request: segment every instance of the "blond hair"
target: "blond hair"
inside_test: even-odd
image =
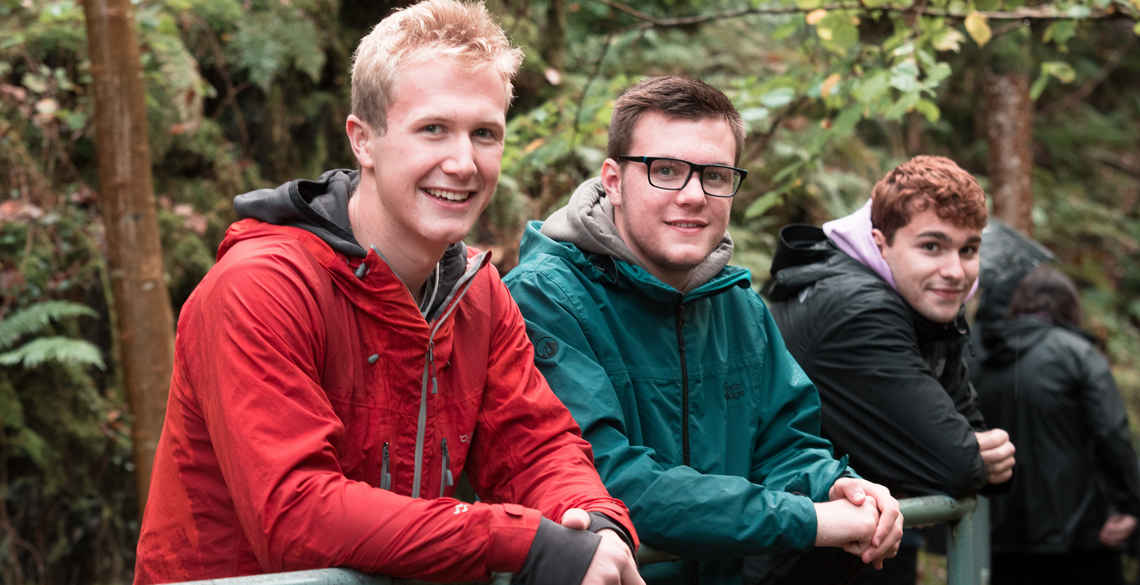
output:
[[[470,67],[491,66],[502,77],[508,97],[513,94],[512,80],[522,61],[522,51],[511,46],[503,30],[493,19],[482,3],[468,3],[455,0],[427,0],[396,11],[382,20],[359,43],[354,53],[351,86],[351,112],[377,131],[386,131],[386,112],[392,101],[396,76],[400,66],[412,58],[427,53],[459,59]]]

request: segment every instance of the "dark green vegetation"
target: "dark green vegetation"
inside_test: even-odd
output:
[[[1026,7],[1020,1],[928,2],[865,0],[861,3],[724,0],[660,0],[628,6],[607,0],[493,1],[510,36],[528,52],[516,89],[500,191],[471,241],[494,249],[503,269],[511,267],[523,220],[544,216],[600,165],[612,97],[643,74],[679,73],[700,76],[728,90],[747,119],[751,137],[741,164],[751,172],[733,208],[738,260],[764,279],[776,228],[791,221],[819,222],[856,208],[882,172],[915,153],[948,154],[986,181],[988,176],[987,116],[982,103],[983,68],[1028,71],[1032,93],[1034,231],[1082,286],[1091,330],[1105,338],[1135,422],[1140,403],[1140,228],[1140,51],[1137,47],[1136,0],[1101,0]],[[82,6],[72,0],[0,0],[0,422],[0,583],[127,583],[137,528],[126,408],[110,336],[113,323],[95,171],[93,115]],[[351,53],[357,39],[391,8],[389,3],[358,0],[146,0],[136,5],[148,91],[151,150],[169,290],[175,312],[212,262],[215,248],[232,217],[233,194],[352,163],[343,134]]]

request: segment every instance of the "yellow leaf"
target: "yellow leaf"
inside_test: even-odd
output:
[[[833,38],[833,31],[829,28],[817,28],[817,34],[822,40],[829,41]]]
[[[834,73],[825,79],[821,85],[820,90],[821,96],[825,98],[828,97],[838,83],[842,79],[838,73]]]
[[[536,138],[527,145],[524,149],[524,153],[529,154],[537,149],[543,145],[545,141],[543,138]]]
[[[966,30],[978,46],[983,46],[990,40],[992,33],[987,21],[987,17],[976,11],[972,11],[967,16],[964,23]]]
[[[811,25],[815,25],[819,23],[827,14],[827,10],[821,8],[812,11],[807,14],[805,18],[807,24]]]

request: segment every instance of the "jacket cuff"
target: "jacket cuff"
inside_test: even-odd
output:
[[[585,575],[601,540],[600,536],[591,532],[566,528],[547,519],[542,518],[522,568],[513,577],[512,584],[525,585],[579,585]]]
[[[636,554],[637,547],[632,536],[625,527],[615,520],[600,512],[596,512],[590,511],[589,514],[591,521],[588,530],[593,533],[597,534],[604,529],[610,529],[616,532],[629,547],[631,554]]]
[[[510,573],[519,571],[527,558],[542,517],[540,511],[515,504],[497,504],[492,506],[498,509],[492,516],[490,528],[490,541],[486,555],[486,565],[489,571]]]

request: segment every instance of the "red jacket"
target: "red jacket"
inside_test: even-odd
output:
[[[446,581],[486,579],[491,572],[517,572],[525,559],[542,515],[555,521],[571,506],[600,512],[621,523],[636,538],[624,504],[607,494],[593,467],[590,448],[535,366],[523,319],[485,254],[467,253],[468,271],[429,324],[405,287],[374,251],[361,260],[343,255],[310,231],[247,219],[233,224],[219,250],[218,261],[183,307],[179,321],[173,379],[137,551],[135,584],[176,581],[337,566],[393,576]],[[449,497],[459,473],[467,472],[481,503],[463,503]],[[419,465],[420,498],[412,498]]]

